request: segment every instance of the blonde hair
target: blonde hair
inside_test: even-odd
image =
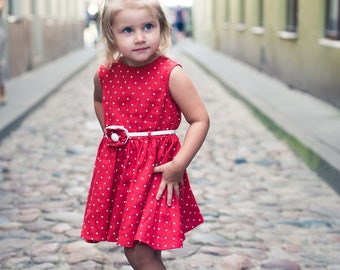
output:
[[[163,55],[165,54],[166,50],[171,44],[171,35],[170,33],[171,29],[170,25],[167,20],[166,15],[161,5],[158,0],[104,0],[102,6],[100,26],[101,26],[101,36],[100,41],[104,44],[105,52],[105,65],[110,66],[120,58],[121,54],[116,44],[113,33],[112,28],[113,23],[114,25],[114,19],[117,13],[125,8],[129,7],[138,8],[149,8],[151,11],[153,16],[158,19],[160,26],[161,39],[159,48],[158,52]]]

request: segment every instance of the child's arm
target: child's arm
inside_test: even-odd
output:
[[[160,166],[155,167],[154,172],[157,173],[162,173],[162,179],[156,198],[159,200],[166,188],[167,192],[167,204],[170,206],[174,190],[179,196],[179,185],[182,181],[184,172],[200,148],[204,141],[209,128],[209,117],[204,105],[192,82],[181,67],[175,67],[170,76],[169,86],[171,95],[179,107],[187,121],[190,125],[187,131],[181,148],[173,160]]]
[[[102,90],[100,80],[97,71],[94,77],[94,106],[95,112],[99,122],[102,129],[103,131],[105,128],[104,117],[104,113],[102,103]]]

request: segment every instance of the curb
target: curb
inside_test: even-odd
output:
[[[96,55],[95,49],[89,48],[83,48],[71,52],[55,60],[29,72],[23,74],[8,81],[7,85],[6,85],[9,101],[5,106],[0,106],[0,142],[9,135],[12,131],[16,129],[25,118],[40,105],[51,95],[57,91],[63,84],[88,65],[91,61],[95,59]]]

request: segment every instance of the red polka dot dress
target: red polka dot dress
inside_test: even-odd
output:
[[[98,149],[91,185],[89,191],[81,234],[82,238],[89,242],[109,241],[125,247],[132,247],[135,243],[142,242],[157,250],[163,250],[182,247],[185,233],[202,223],[203,219],[191,189],[187,174],[183,175],[183,183],[180,187],[180,197],[174,196],[170,208],[166,203],[166,191],[158,202],[156,196],[161,180],[161,174],[153,174],[153,168],[172,160],[180,148],[180,143],[176,134],[151,135],[156,131],[163,131],[176,130],[181,122],[181,113],[171,96],[169,90],[169,79],[172,69],[179,64],[168,58],[161,56],[151,63],[141,67],[132,67],[125,65],[121,60],[113,64],[111,68],[100,67],[98,71],[103,93],[103,104],[106,127],[111,126],[117,127],[113,133],[105,132]],[[148,134],[147,136],[128,136],[140,132]]]

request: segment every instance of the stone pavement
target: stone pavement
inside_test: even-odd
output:
[[[198,87],[211,116],[211,128],[205,144],[189,168],[192,186],[205,218],[206,222],[188,234],[184,249],[163,252],[169,270],[225,270],[258,269],[293,270],[297,269],[328,270],[340,270],[340,198],[331,188],[302,162],[286,145],[267,130],[244,104],[229,94],[222,85],[183,54],[174,50],[175,55]],[[81,222],[94,160],[101,133],[93,110],[92,97],[92,77],[98,63],[93,62],[70,80],[23,120],[22,124],[0,143],[0,269],[69,269],[73,270],[100,269],[130,270],[121,248],[112,243],[86,244],[79,237]],[[184,123],[178,133],[182,138],[186,126]]]

